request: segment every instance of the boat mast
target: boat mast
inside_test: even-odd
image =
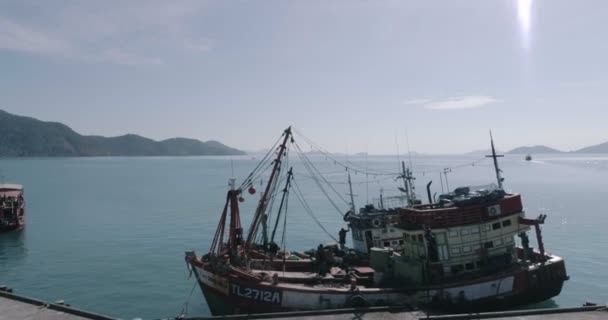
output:
[[[402,173],[402,175],[404,186],[403,192],[405,193],[408,206],[408,207],[411,206],[411,202],[409,190],[408,186],[408,182],[406,178],[406,172],[405,165],[404,161],[401,161]]]
[[[353,194],[351,178],[350,172],[348,172],[348,176],[349,194],[350,198],[351,202],[350,202],[352,213],[352,214],[356,214],[356,212],[354,200],[354,194]]]
[[[274,165],[270,176],[264,192],[261,198],[250,227],[244,249],[246,253],[250,248],[262,215],[265,213],[266,207],[271,186],[275,183],[275,178],[279,176],[277,174],[280,170],[281,160],[285,152],[288,140],[291,136],[291,126],[285,130],[283,134],[284,138],[281,144],[278,149],[278,155],[274,161]]]
[[[407,202],[409,207],[413,206],[415,203],[416,198],[415,193],[415,189],[414,185],[412,181],[415,180],[410,169],[405,167],[405,162],[401,160],[402,172],[402,176],[404,183],[404,191],[406,195]]]
[[[490,157],[493,158],[493,161],[495,169],[497,182],[498,184],[498,188],[502,190],[503,188],[503,184],[501,183],[505,180],[501,176],[501,172],[503,171],[499,168],[497,158],[500,157],[504,157],[504,155],[497,155],[495,149],[491,129],[490,131],[491,145],[492,155],[486,155],[486,157]]]

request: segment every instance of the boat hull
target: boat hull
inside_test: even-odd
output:
[[[23,188],[21,185],[5,184],[0,184],[0,233],[5,232],[20,230],[25,227],[26,221],[25,199],[23,197]]]
[[[544,301],[559,294],[567,277],[564,262],[560,257],[549,256],[548,262],[532,265],[527,268],[508,273],[438,286],[431,286],[411,288],[365,288],[355,291],[345,288],[320,288],[310,285],[279,284],[273,285],[268,282],[255,282],[234,277],[218,275],[206,269],[203,263],[189,263],[213,315],[284,312],[291,311],[314,310],[372,306],[407,306],[424,307],[447,312],[473,312],[504,309]]]

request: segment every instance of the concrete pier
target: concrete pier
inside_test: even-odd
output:
[[[234,320],[257,319],[294,320],[419,320],[425,319],[434,320],[504,319],[535,320],[547,319],[552,320],[563,320],[570,319],[591,320],[608,319],[608,312],[606,306],[589,306],[585,307],[542,309],[508,311],[468,314],[438,315],[429,315],[422,311],[411,311],[397,307],[377,307],[312,311],[305,311],[265,314],[247,314],[226,316],[182,317],[174,319],[187,320]],[[61,302],[51,303],[15,294],[9,289],[5,287],[0,287],[0,320],[11,320],[15,319],[38,320],[119,320],[115,318],[74,308]]]
[[[110,317],[70,307],[70,306],[60,302],[54,303],[50,303],[35,299],[14,294],[9,288],[4,287],[0,287],[0,320],[14,320],[18,319],[31,320],[105,320],[117,320],[114,318]]]
[[[459,320],[482,319],[504,319],[537,320],[545,319],[558,320],[574,319],[591,320],[608,319],[608,312],[605,306],[589,306],[591,307],[538,309],[465,314],[441,315],[429,315],[422,311],[407,311],[402,309],[391,307],[383,307],[318,311],[293,312],[270,314],[236,315],[230,316],[200,317],[191,317],[179,318],[186,320],[233,320],[256,319],[293,320],[412,320]]]

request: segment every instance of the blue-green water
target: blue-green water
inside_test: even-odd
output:
[[[232,175],[243,178],[257,164],[252,158],[193,157],[119,158],[7,159],[0,161],[5,182],[22,183],[26,189],[28,224],[23,232],[0,235],[0,284],[7,284],[21,294],[52,301],[62,299],[80,308],[128,319],[139,317],[146,319],[176,316],[187,300],[189,315],[209,313],[198,286],[188,298],[195,282],[188,275],[183,259],[183,251],[193,249],[202,252],[208,249],[223,203],[228,178]],[[608,197],[608,157],[598,155],[537,156],[533,162],[523,162],[523,156],[508,156],[500,161],[506,178],[505,189],[523,193],[524,204],[530,217],[542,213],[549,214],[543,233],[547,250],[564,257],[571,277],[560,296],[543,305],[578,306],[587,300],[605,304],[608,299],[608,257],[603,250],[608,246],[606,201]],[[426,199],[424,185],[432,178],[434,191],[440,191],[439,172],[442,168],[466,165],[447,174],[451,189],[459,185],[478,185],[494,181],[494,172],[488,160],[470,166],[479,156],[419,156],[412,159],[417,177],[417,192]],[[296,249],[308,248],[330,239],[303,211],[295,197],[290,202],[287,236],[287,246]],[[342,220],[293,156],[297,182],[316,214],[327,230],[336,233],[343,224]],[[357,204],[362,205],[378,195],[381,187],[387,195],[394,194],[396,183],[391,177],[356,174],[353,178]],[[346,197],[345,170],[329,159],[318,157],[313,159],[329,181],[340,183],[334,186],[340,195]],[[397,159],[392,157],[349,158],[356,164],[386,171],[396,171]],[[257,195],[247,197],[240,212],[246,225],[251,216]],[[346,205],[338,199],[338,203],[346,209]]]

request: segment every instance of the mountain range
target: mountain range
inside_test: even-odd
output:
[[[92,136],[81,135],[62,123],[42,121],[29,117],[15,115],[0,109],[0,157],[59,157],[82,156],[190,156],[213,155],[244,155],[243,151],[229,147],[217,141],[209,141],[203,142],[195,139],[175,138],[157,141],[134,134],[128,134],[115,137]]]

